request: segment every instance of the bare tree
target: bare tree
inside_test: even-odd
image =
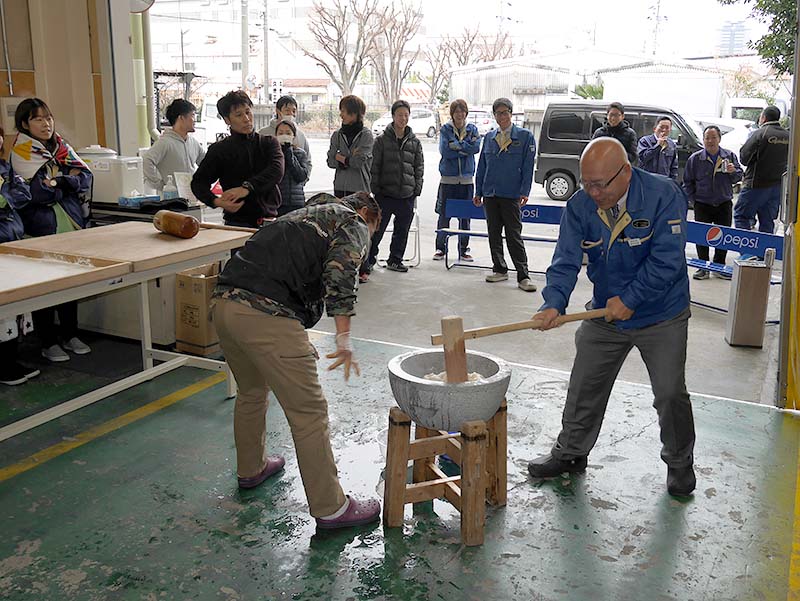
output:
[[[316,0],[309,14],[308,25],[318,48],[308,48],[300,46],[304,54],[315,61],[341,90],[343,95],[351,94],[359,75],[375,51],[377,37],[383,33],[378,25],[383,22],[387,9],[379,7],[378,0],[340,0],[326,1],[324,6],[320,0]]]
[[[463,32],[459,37],[447,37],[446,41],[449,51],[448,64],[450,67],[467,65],[475,61],[477,47],[476,45],[479,38],[478,29],[471,30],[466,26]]]
[[[485,36],[481,36],[477,44],[477,60],[480,62],[489,62],[497,60],[509,58],[514,55],[514,49],[512,40],[507,32],[497,31],[493,37]]]
[[[429,103],[434,104],[439,94],[446,84],[449,76],[450,60],[450,47],[445,40],[435,45],[429,45],[423,51],[423,55],[429,66],[430,70],[428,75],[421,75],[420,78],[429,88]]]
[[[402,84],[408,75],[420,52],[419,48],[412,52],[406,52],[406,47],[418,32],[422,21],[422,11],[417,7],[411,6],[403,2],[398,7],[393,4],[388,7],[381,20],[378,30],[377,48],[370,58],[381,94],[388,105],[399,97]]]

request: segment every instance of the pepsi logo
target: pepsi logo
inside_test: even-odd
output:
[[[724,236],[723,231],[718,227],[710,227],[706,233],[706,241],[710,246],[715,247],[719,245],[722,241]]]

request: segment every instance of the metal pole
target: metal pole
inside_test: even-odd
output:
[[[788,382],[790,354],[789,347],[793,322],[792,310],[794,292],[799,282],[795,282],[793,276],[794,267],[793,263],[794,245],[798,242],[793,238],[798,211],[798,196],[800,189],[798,182],[798,162],[800,158],[800,122],[798,118],[800,87],[800,30],[797,19],[800,11],[800,0],[798,0],[795,16],[796,29],[792,104],[791,113],[791,135],[788,166],[788,189],[783,199],[784,247],[783,259],[780,337],[780,350],[776,399],[776,406],[786,408],[788,399]]]
[[[3,50],[7,73],[7,84],[9,92],[9,97],[14,95],[11,67],[9,57],[9,53],[7,41],[5,10],[5,0],[0,0],[0,25],[2,30],[3,44]]]
[[[269,0],[264,0],[264,89],[264,104],[270,104],[270,91],[272,87],[269,80],[269,9],[267,6]]]
[[[241,0],[241,50],[242,80],[241,88],[246,91],[247,87],[247,79],[249,68],[248,62],[249,54],[249,37],[248,14],[248,0]]]

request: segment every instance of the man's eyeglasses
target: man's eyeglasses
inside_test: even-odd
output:
[[[626,164],[623,164],[613,177],[611,177],[608,181],[604,183],[600,182],[588,182],[581,179],[581,184],[584,189],[588,191],[593,188],[601,191],[606,189],[619,175],[623,170]]]
[[[511,113],[510,111],[506,110],[499,110],[494,113],[496,117],[497,116],[501,116],[510,115]]]

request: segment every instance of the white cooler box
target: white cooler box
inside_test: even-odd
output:
[[[134,189],[140,194],[144,194],[144,186],[142,162],[142,157],[119,157],[113,150],[96,146],[91,146],[78,151],[79,156],[87,163],[94,176],[93,191],[93,200],[100,202],[117,203],[120,196],[128,196]]]

